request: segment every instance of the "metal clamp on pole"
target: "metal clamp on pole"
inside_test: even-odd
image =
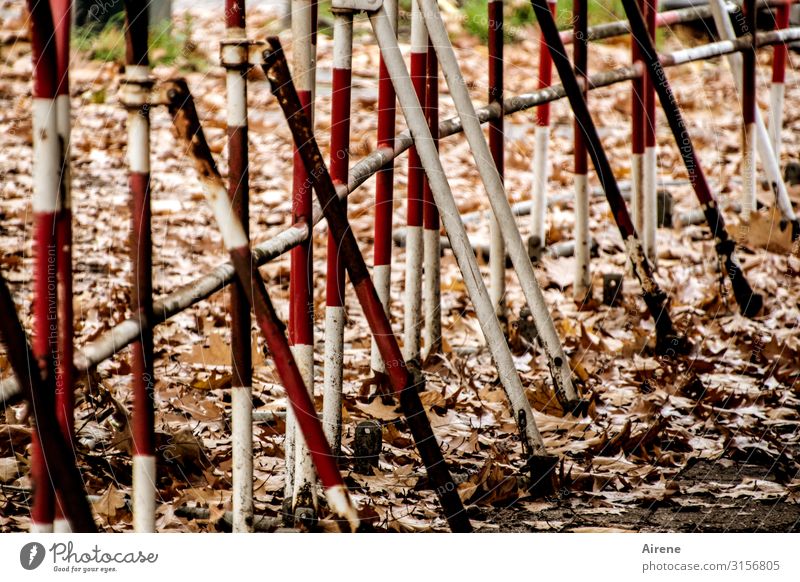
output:
[[[220,63],[223,68],[230,70],[248,70],[255,66],[259,66],[263,64],[263,53],[266,45],[264,41],[253,40],[249,39],[225,39],[220,42]]]

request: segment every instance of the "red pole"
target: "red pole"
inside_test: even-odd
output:
[[[58,66],[52,14],[47,0],[28,0],[28,8],[31,15],[31,36],[33,67],[33,168],[34,252],[34,295],[33,306],[34,324],[33,353],[41,373],[47,381],[41,385],[46,390],[53,390],[54,356],[58,348],[57,277],[58,254],[56,244],[56,234],[60,193],[61,163],[61,146],[58,139],[56,100],[58,92]],[[36,431],[33,438],[31,474],[34,486],[34,493],[31,514],[33,532],[52,532],[55,507],[55,497],[52,479],[48,473],[43,450],[48,444],[40,442],[39,435]],[[51,394],[40,395],[46,406],[54,406]],[[46,410],[48,416],[55,411]]]
[[[440,350],[441,346],[441,283],[440,260],[441,256],[440,241],[440,222],[439,215],[427,177],[424,177],[423,198],[424,248],[424,302],[425,324],[424,338],[425,346],[425,357]],[[439,138],[438,75],[438,59],[434,47],[429,41],[427,53],[426,70],[425,112],[432,138],[437,148]]]
[[[55,38],[57,61],[57,75],[58,83],[56,100],[58,132],[60,143],[61,177],[60,184],[59,209],[56,227],[58,294],[58,319],[59,325],[58,348],[55,359],[56,373],[56,415],[67,443],[73,444],[74,420],[74,332],[72,242],[70,137],[71,125],[69,82],[70,33],[71,29],[71,0],[53,0],[51,3],[55,28]],[[64,516],[63,506],[56,506],[55,532],[70,532],[70,526]]]
[[[785,85],[785,73],[788,51],[787,43],[779,43],[773,47],[772,79],[770,99],[770,117],[769,126],[770,138],[776,158],[780,164],[781,132],[783,124],[783,116]],[[776,12],[776,29],[784,29],[789,27],[790,13],[793,1],[787,0],[785,4],[780,5]]]
[[[644,108],[644,149],[642,186],[644,191],[643,196],[644,232],[640,232],[640,237],[646,257],[655,265],[657,257],[656,239],[657,227],[657,189],[658,175],[656,141],[656,115],[657,99],[650,71],[645,67],[643,72]],[[644,0],[645,17],[649,33],[655,42],[658,26],[658,0]],[[638,48],[638,44],[632,39],[632,44]],[[638,57],[641,63],[641,52]]]
[[[134,401],[133,424],[133,501],[134,527],[137,532],[155,532],[156,470],[154,432],[154,376],[152,317],[153,313],[151,217],[150,200],[150,130],[148,97],[152,82],[149,75],[148,44],[148,19],[147,4],[126,0],[126,104],[128,111],[128,151],[132,230],[130,240],[133,277],[131,295],[132,309],[144,323],[137,341],[131,344]]]
[[[531,215],[531,237],[528,244],[530,253],[532,258],[538,257],[546,245],[546,237],[545,226],[547,210],[547,196],[548,166],[547,160],[550,134],[550,102],[536,107],[536,123],[533,164],[534,179]],[[552,60],[544,35],[540,34],[539,43],[538,90],[549,88],[552,81]],[[548,0],[548,8],[555,19],[557,12],[557,2],[553,0]]]
[[[644,195],[643,176],[644,172],[643,163],[645,148],[644,126],[645,112],[645,101],[644,76],[636,76],[631,83],[631,104],[632,108],[631,121],[631,212],[635,228],[640,238],[644,240]],[[631,50],[632,62],[634,66],[642,66],[641,52],[638,44],[631,38]],[[637,0],[640,7],[644,10],[644,3],[648,0]]]
[[[742,216],[745,221],[749,221],[749,213],[756,211],[756,163],[755,156],[757,92],[757,46],[756,42],[757,20],[756,0],[744,0],[743,7],[746,31],[751,35],[752,47],[742,52],[743,64],[743,88],[742,97],[743,119],[742,148],[743,155],[742,162]]]
[[[233,532],[246,532],[252,530],[253,506],[252,388],[251,324],[249,304],[244,290],[236,280],[230,291],[232,369],[231,400],[233,512]],[[229,165],[228,192],[234,212],[241,223],[245,232],[249,237],[249,166],[248,143],[247,80],[248,63],[232,63],[226,70],[227,107],[228,161]],[[228,41],[246,41],[245,0],[226,0],[225,7],[226,36]]]
[[[489,103],[498,103],[502,111],[503,103],[503,34],[503,0],[488,0],[488,56],[489,60],[488,83],[489,87],[488,96]],[[490,221],[490,291],[492,303],[500,322],[505,321],[505,268],[506,254],[504,240],[497,220],[492,213]],[[502,181],[504,174],[504,118],[502,114],[489,123],[489,147],[493,161]]]
[[[314,375],[313,346],[314,342],[313,261],[312,237],[291,251],[289,331],[289,341],[308,391],[313,395]],[[294,63],[293,72],[302,109],[306,112],[313,123],[316,43],[316,0],[292,0],[292,28]],[[295,514],[297,508],[316,508],[316,498],[314,494],[314,472],[310,454],[295,426],[297,419],[291,414],[287,420],[287,484],[286,495],[292,500],[291,515]],[[293,163],[292,211],[294,222],[303,221],[310,226],[313,222],[312,209],[313,194],[309,177],[296,148]]]
[[[405,291],[404,312],[404,344],[403,351],[406,361],[420,360],[420,324],[422,320],[422,279],[424,244],[423,221],[423,197],[424,171],[416,148],[410,147],[408,154],[406,253]],[[412,2],[410,74],[419,103],[424,104],[426,99],[426,78],[428,38],[423,17],[418,5]]]
[[[584,131],[576,117],[574,124],[574,162],[575,184],[575,248],[576,268],[573,295],[577,301],[584,301],[591,293],[588,175],[588,158]],[[574,71],[585,102],[588,97],[588,85],[587,81],[588,69],[588,0],[574,0],[573,6],[574,54]]]
[[[393,161],[376,173],[376,191],[375,208],[373,274],[376,290],[388,316],[389,310],[391,276],[394,163]],[[393,85],[382,57],[379,64],[378,97],[377,147],[392,150],[394,145],[396,114],[396,97]],[[382,393],[388,391],[385,366],[380,356],[376,340],[372,339],[372,367],[378,390]],[[395,30],[397,30],[398,7],[396,0],[386,1],[386,10]]]
[[[340,259],[341,243],[329,228],[327,248],[326,310],[325,333],[325,378],[323,408],[323,426],[334,455],[340,455],[341,445],[343,366],[343,338],[346,316],[344,303],[345,283],[344,266]],[[334,16],[334,25],[330,153],[330,175],[336,185],[347,185],[349,165],[352,58],[352,12],[336,12]],[[345,213],[347,207],[346,198],[341,203]]]

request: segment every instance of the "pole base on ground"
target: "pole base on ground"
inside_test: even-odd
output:
[[[543,497],[551,495],[556,491],[556,468],[559,460],[557,456],[551,455],[531,455],[526,462],[525,469],[530,476],[530,483],[527,489],[528,494],[534,497]]]
[[[620,273],[607,273],[603,275],[603,303],[609,306],[613,306],[617,304],[622,297],[623,277]]]
[[[530,236],[528,239],[528,255],[531,261],[531,262],[535,263],[539,261],[545,249],[544,242],[537,236]]]
[[[353,446],[354,452],[354,472],[362,474],[371,474],[371,467],[377,466],[379,457],[382,447],[382,431],[380,423],[374,420],[361,421],[356,427]]]
[[[657,337],[656,346],[656,354],[664,356],[668,356],[685,355],[691,352],[693,345],[689,339],[685,336],[680,336],[673,334],[668,334],[661,337]]]
[[[564,409],[565,412],[577,417],[584,417],[588,415],[589,411],[590,401],[586,399],[577,399],[568,401],[565,406]]]

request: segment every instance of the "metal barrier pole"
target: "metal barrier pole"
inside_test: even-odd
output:
[[[32,346],[37,368],[45,377],[46,381],[32,386],[32,397],[40,399],[41,405],[36,412],[50,416],[55,414],[54,381],[55,367],[54,358],[58,348],[57,279],[58,257],[56,238],[61,182],[61,146],[59,142],[56,100],[58,89],[56,44],[52,42],[55,31],[49,2],[28,0],[28,7],[31,17],[31,36],[33,71],[33,100],[32,109],[33,160],[34,262],[34,287],[33,300],[34,334]],[[43,436],[34,431],[32,447],[31,476],[35,489],[31,510],[31,532],[52,532],[56,496],[48,469],[45,451],[48,444],[42,441]]]
[[[334,455],[339,456],[341,452],[342,416],[343,362],[344,345],[343,338],[346,316],[344,303],[345,291],[345,272],[341,257],[341,241],[329,230],[328,235],[327,262],[324,379],[323,426]],[[334,12],[332,90],[330,152],[330,166],[331,178],[337,186],[347,184],[349,159],[353,28],[352,12]],[[347,206],[346,199],[341,202],[345,213]]]
[[[404,320],[404,340],[403,353],[406,361],[420,361],[420,335],[422,319],[422,282],[424,243],[423,235],[423,199],[424,173],[416,150],[413,146],[408,153],[408,170],[405,281]],[[418,100],[423,105],[426,101],[426,76],[428,41],[427,29],[417,4],[412,1],[410,73]]]
[[[423,193],[424,251],[424,291],[423,295],[425,359],[441,350],[442,341],[441,312],[441,273],[440,222],[438,210],[427,177],[425,175]],[[429,39],[427,50],[426,73],[426,91],[425,114],[435,149],[438,149],[439,135],[439,75],[438,59],[435,50]]]
[[[529,253],[532,259],[538,257],[544,249],[546,244],[547,186],[549,175],[548,155],[550,134],[550,104],[546,103],[536,107],[536,126],[534,140],[533,170],[534,176],[531,216],[531,233],[529,241]],[[550,87],[552,83],[552,60],[544,36],[540,35],[539,44],[538,89],[542,90]],[[548,7],[555,19],[557,12],[557,0],[548,0]]]
[[[580,121],[576,115],[573,127],[574,139],[574,158],[575,220],[574,234],[575,240],[575,276],[573,288],[573,297],[578,302],[583,302],[592,295],[592,282],[590,262],[591,257],[590,246],[589,217],[588,160],[586,143]],[[574,60],[575,77],[580,87],[584,103],[588,98],[588,0],[573,0]]]
[[[757,105],[757,51],[756,39],[757,23],[756,0],[744,0],[743,4],[744,26],[752,41],[750,49],[742,51],[743,70],[742,114],[743,120],[742,143],[742,189],[740,202],[743,210],[741,217],[745,222],[749,222],[750,213],[757,211],[756,184],[756,130],[755,117]]]
[[[631,82],[631,198],[630,208],[635,229],[642,239],[644,248],[647,237],[645,230],[644,201],[644,160],[645,146],[644,142],[645,108],[645,75],[634,78]],[[643,67],[640,51],[638,44],[631,40],[631,58],[633,66]],[[645,247],[645,254],[652,263],[652,258]],[[648,0],[637,0],[640,7]]]
[[[488,57],[489,61],[488,84],[489,88],[488,100],[490,104],[498,104],[502,112],[503,98],[503,71],[504,67],[503,56],[504,31],[503,8],[503,0],[488,0]],[[490,217],[490,246],[491,250],[489,258],[490,282],[489,288],[493,306],[501,323],[506,320],[505,292],[506,250],[501,225],[493,214]],[[504,119],[502,114],[489,123],[489,151],[502,183],[504,173]]]
[[[642,87],[644,94],[644,147],[642,187],[643,191],[642,197],[643,205],[642,209],[643,219],[642,242],[645,254],[654,267],[657,263],[657,244],[658,210],[657,204],[658,178],[656,130],[657,119],[656,112],[657,104],[655,90],[648,70],[644,70],[642,77],[644,81]],[[655,39],[657,32],[658,0],[642,0],[645,8],[645,12],[649,34]],[[633,39],[631,44],[638,47]],[[639,59],[641,63],[641,53]]]
[[[57,119],[57,128],[60,145],[61,168],[59,206],[56,229],[58,296],[58,347],[55,358],[56,376],[55,385],[56,403],[56,415],[67,443],[74,446],[74,334],[72,238],[71,189],[71,167],[70,144],[71,122],[69,79],[71,17],[72,0],[57,0],[51,3],[55,32],[58,88],[56,97]],[[64,515],[64,509],[57,498],[55,510],[54,533],[68,533],[72,530]]]
[[[769,123],[769,136],[775,156],[779,161],[782,143],[781,135],[783,126],[783,117],[785,94],[785,72],[788,55],[788,48],[786,43],[775,44],[773,49],[772,78],[770,94]],[[778,6],[776,12],[776,28],[780,30],[788,28],[790,23],[790,14],[793,0],[786,0],[785,4]]]
[[[249,306],[245,291],[237,280],[230,291],[232,373],[231,392],[232,473],[233,494],[232,507],[232,532],[252,532],[253,511],[252,370],[251,323]],[[246,58],[237,60],[230,64],[225,59],[227,97],[228,173],[228,192],[234,211],[245,232],[249,237],[249,158],[248,135],[247,76],[250,67]],[[229,43],[241,43],[247,47],[245,0],[226,0],[225,9],[226,41],[222,47],[237,46]]]
[[[131,253],[133,277],[131,295],[132,308],[142,322],[146,322],[137,341],[131,345],[134,400],[133,427],[133,505],[134,527],[137,532],[155,532],[155,519],[157,488],[154,427],[155,385],[152,320],[153,311],[151,218],[150,197],[150,147],[149,94],[152,87],[148,57],[148,19],[147,4],[126,0],[126,39],[127,43],[125,77],[121,101],[128,110],[128,144],[129,186],[131,198]]]

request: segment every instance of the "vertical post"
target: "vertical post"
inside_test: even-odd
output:
[[[406,361],[420,361],[420,327],[422,316],[423,224],[423,184],[424,173],[416,149],[412,146],[408,152],[408,171],[405,290],[404,313],[404,346],[403,353]],[[412,2],[410,73],[417,97],[421,104],[426,103],[426,76],[428,37],[420,9],[416,2]]]
[[[233,515],[232,528],[234,532],[246,532],[252,530],[253,508],[252,383],[252,361],[250,308],[245,291],[237,279],[230,289],[232,376],[231,394]],[[228,153],[229,166],[228,192],[234,212],[241,223],[246,235],[249,236],[249,169],[247,91],[247,73],[250,67],[246,62],[228,66],[226,73]],[[228,41],[246,42],[245,0],[226,0],[225,9],[226,36]]]
[[[375,207],[373,275],[377,292],[388,316],[389,312],[391,274],[394,160],[376,173],[376,192]],[[395,91],[382,57],[379,66],[378,97],[377,148],[393,149],[395,137],[396,105]],[[382,391],[386,389],[385,365],[381,359],[377,344],[373,337],[372,344],[372,368],[378,389]],[[386,0],[385,7],[392,27],[397,35],[398,7],[397,0]]]
[[[67,444],[73,444],[74,422],[74,324],[73,301],[71,186],[70,136],[71,124],[69,81],[70,40],[72,0],[58,0],[51,3],[55,30],[58,87],[56,100],[57,118],[57,127],[60,149],[60,162],[61,166],[59,208],[56,228],[58,295],[58,347],[55,359],[56,375],[56,415]],[[66,533],[71,531],[70,525],[64,516],[64,509],[59,502],[56,507],[54,529],[55,533]]]
[[[129,186],[131,197],[131,255],[133,268],[132,307],[143,323],[138,341],[131,344],[134,399],[133,430],[133,507],[134,527],[137,532],[155,532],[156,472],[154,433],[154,375],[152,317],[152,260],[150,186],[150,129],[148,96],[152,83],[149,73],[148,46],[148,15],[146,3],[126,0],[126,64],[123,102],[128,110],[128,146]]]
[[[645,78],[643,74],[633,78],[631,82],[631,213],[635,229],[643,239],[646,239],[644,225],[644,209],[643,160],[645,148],[644,139],[645,96],[644,92]],[[631,37],[631,54],[633,66],[642,66],[640,50],[638,45]],[[640,7],[648,0],[637,0]]]
[[[440,222],[438,209],[427,176],[424,179],[423,202],[424,242],[424,313],[425,321],[424,328],[425,358],[441,350],[441,273],[440,260],[441,256],[440,239]],[[438,150],[439,132],[439,116],[438,59],[433,45],[429,39],[427,51],[426,72],[426,91],[425,114],[434,147]]]
[[[780,160],[780,155],[782,143],[781,134],[783,126],[783,117],[785,86],[785,73],[788,51],[787,43],[778,43],[773,48],[772,77],[770,96],[769,136],[775,156]],[[786,2],[777,7],[776,16],[776,29],[780,30],[789,27],[792,0],[786,0]]]
[[[641,231],[642,243],[646,257],[655,267],[657,259],[657,244],[658,206],[657,202],[658,178],[656,139],[656,95],[652,77],[646,67],[643,72],[644,110],[644,143],[643,176],[642,184],[643,190],[643,230]],[[643,0],[648,31],[655,43],[657,28],[658,0]],[[638,43],[632,40],[632,44],[638,47]],[[641,63],[641,52],[637,53]]]
[[[757,57],[756,43],[757,19],[756,0],[744,0],[743,9],[746,31],[751,37],[751,47],[742,52],[743,62],[742,82],[743,86],[742,102],[743,114],[742,150],[742,191],[741,202],[743,219],[748,222],[750,214],[756,210],[756,168],[755,159],[756,125]]]
[[[529,241],[529,253],[532,258],[538,258],[546,245],[545,221],[547,212],[547,186],[549,175],[548,155],[550,134],[550,102],[536,107],[536,126],[534,140],[533,172],[534,176],[531,216],[531,237]],[[552,59],[544,36],[540,34],[539,45],[538,88],[540,90],[550,87],[552,80]],[[547,4],[551,13],[555,19],[557,12],[557,0],[548,0]]]
[[[586,144],[579,120],[576,116],[574,124],[574,164],[575,212],[575,251],[576,267],[573,294],[575,300],[581,302],[591,295],[589,220],[588,160]],[[588,25],[588,0],[573,0],[574,70],[584,101],[588,98]]]
[[[309,393],[313,395],[314,376],[313,337],[314,306],[313,299],[313,259],[312,236],[291,251],[289,338],[295,358]],[[294,62],[293,73],[301,105],[313,122],[316,45],[316,0],[292,0],[292,33]],[[292,488],[287,491],[292,500],[291,513],[295,514],[297,508],[316,508],[316,497],[314,493],[315,476],[310,454],[296,426],[297,419],[287,413],[287,438],[286,442],[287,484]],[[312,224],[312,194],[311,182],[296,148],[294,153],[292,203],[293,220]],[[293,474],[288,467],[293,462]]]
[[[488,0],[488,7],[488,99],[490,104],[498,103],[502,111],[503,102],[504,66],[503,54],[504,34],[503,0]],[[499,321],[504,322],[506,317],[505,300],[505,272],[506,250],[500,225],[493,212],[490,218],[490,289],[492,302]],[[504,174],[504,118],[502,114],[489,122],[489,150],[502,182]]]
[[[56,47],[52,40],[55,31],[49,2],[28,0],[28,8],[31,15],[31,35],[33,70],[33,108],[32,112],[33,146],[34,274],[33,314],[34,318],[33,356],[45,382],[34,384],[47,391],[54,390],[53,376],[55,372],[54,356],[58,348],[57,265],[56,228],[59,204],[61,171],[61,147],[59,142],[56,101],[58,91]],[[33,439],[31,475],[35,490],[31,511],[31,532],[53,532],[55,497],[44,451],[49,444],[41,442],[42,432],[36,431]],[[33,394],[33,398],[40,398],[45,407],[54,407],[54,394]],[[42,410],[45,415],[52,416],[55,410]]]
[[[344,266],[341,260],[341,241],[337,240],[335,234],[328,230],[326,297],[324,391],[323,408],[323,427],[334,455],[339,456],[341,452],[343,364],[343,338],[346,316],[344,304],[345,282]],[[334,11],[332,91],[330,151],[330,174],[335,185],[347,185],[348,178],[350,126],[353,25],[352,12]],[[341,204],[346,213],[346,198]]]

